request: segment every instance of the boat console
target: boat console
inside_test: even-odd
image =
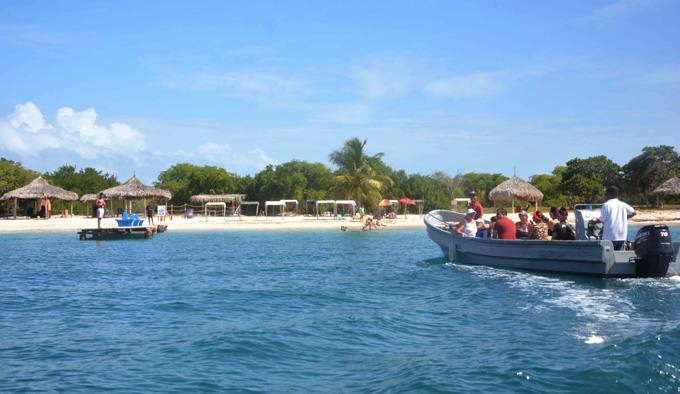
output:
[[[602,223],[592,224],[591,225],[590,220],[595,219],[599,219],[601,204],[578,204],[574,206],[576,240],[597,240],[601,239],[602,231]]]

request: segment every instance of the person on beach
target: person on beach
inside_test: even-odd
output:
[[[478,202],[478,196],[476,192],[474,191],[469,192],[470,203],[467,210],[471,209],[475,210],[475,215],[474,219],[476,220],[482,218],[483,214],[483,209],[482,205]]]
[[[533,224],[530,227],[529,234],[525,240],[548,240],[548,228],[547,219],[541,211],[537,211],[532,213]]]
[[[497,220],[493,228],[493,238],[495,239],[516,240],[516,227],[514,222],[507,217],[507,211],[503,208],[497,209],[497,214],[496,216]]]
[[[151,203],[150,201],[149,203],[145,209],[146,211],[146,215],[148,220],[147,223],[153,225],[154,225],[153,219],[154,207]]]
[[[102,228],[101,225],[101,221],[104,216],[106,203],[104,199],[104,197],[103,193],[100,193],[94,204],[97,209],[98,228]]]
[[[619,191],[618,187],[612,185],[606,188],[606,196],[607,200],[601,207],[599,219],[591,219],[590,223],[603,223],[602,239],[612,241],[614,245],[614,250],[625,250],[625,242],[627,235],[627,221],[636,215],[636,211],[632,207],[618,199]]]
[[[528,237],[530,226],[528,219],[528,213],[525,209],[519,212],[519,219],[521,220],[515,223],[516,227],[516,239],[525,239]]]

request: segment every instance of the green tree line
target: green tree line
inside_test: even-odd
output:
[[[384,152],[369,156],[364,152],[368,141],[354,138],[349,140],[339,149],[329,154],[329,164],[294,160],[276,165],[269,165],[257,174],[241,176],[224,168],[213,166],[200,166],[188,163],[178,163],[159,173],[155,186],[171,191],[174,205],[190,204],[190,196],[198,194],[246,194],[248,200],[264,202],[268,200],[293,199],[300,201],[301,211],[306,200],[321,199],[353,199],[365,208],[372,209],[377,201],[383,198],[393,199],[406,198],[425,201],[425,211],[450,207],[451,199],[466,197],[471,190],[476,190],[484,207],[494,206],[488,197],[490,191],[508,178],[499,173],[450,173],[442,170],[431,174],[410,174],[403,170],[392,168],[383,161]],[[680,157],[672,146],[661,145],[654,147],[646,147],[626,164],[620,165],[603,155],[585,158],[574,158],[561,165],[556,166],[550,174],[538,174],[530,176],[528,181],[544,193],[543,205],[572,206],[577,203],[603,202],[606,185],[617,184],[623,192],[621,198],[634,205],[656,206],[656,199],[649,193],[666,180],[680,173]],[[116,177],[89,167],[80,169],[70,165],[63,165],[54,171],[42,174],[50,183],[79,194],[94,193],[119,184]],[[0,195],[27,184],[41,174],[23,167],[22,163],[0,158]],[[663,200],[668,204],[680,204],[680,196],[669,196]]]

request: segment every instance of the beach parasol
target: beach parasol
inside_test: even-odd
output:
[[[385,199],[381,199],[383,200],[378,201],[376,205],[379,206],[390,206],[392,205],[389,200]]]
[[[657,199],[658,207],[662,208],[663,206],[661,200],[662,197],[668,195],[675,195],[680,194],[680,178],[674,177],[665,182],[655,189],[649,194],[653,195],[657,195]]]
[[[79,199],[77,194],[49,184],[46,180],[40,176],[26,186],[16,189],[7,193],[0,198],[1,201],[14,199],[14,206],[13,215],[16,219],[17,199],[48,199],[69,200],[71,201]],[[71,213],[73,209],[71,205]]]
[[[404,204],[404,213],[406,219],[407,208],[407,205],[415,205],[417,204],[410,199],[406,198],[403,198],[397,201],[400,201],[398,202]]]
[[[489,198],[494,201],[494,212],[495,210],[495,201],[507,201],[512,200],[512,206],[514,211],[514,200],[517,198],[526,201],[535,201],[537,206],[538,202],[544,198],[544,196],[542,192],[528,182],[521,179],[516,175],[497,186],[489,192]]]
[[[136,200],[156,198],[167,200],[171,199],[171,192],[166,190],[160,189],[143,184],[133,173],[133,177],[127,180],[124,184],[107,189],[102,191],[105,198],[122,200],[126,200],[126,206],[128,200]]]

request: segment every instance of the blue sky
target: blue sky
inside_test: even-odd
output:
[[[254,174],[265,166],[297,159],[328,164],[328,154],[352,136],[368,139],[368,153],[384,152],[387,164],[407,172],[428,174],[438,170],[512,174],[515,167],[520,178],[548,172],[570,159],[604,154],[623,166],[645,146],[671,145],[680,151],[680,47],[680,2],[667,0],[547,2],[468,1],[216,2],[121,1],[111,2],[0,1],[0,155],[40,171],[51,171],[63,164],[95,167],[125,180],[135,171],[145,183],[155,180],[159,172],[178,162],[216,165],[241,174]]]

